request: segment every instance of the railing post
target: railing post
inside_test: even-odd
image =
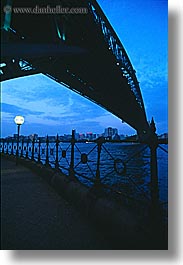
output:
[[[69,174],[70,178],[74,179],[75,178],[74,169],[74,152],[75,138],[75,130],[72,130],[71,146],[71,159],[70,163]]]
[[[9,150],[8,151],[9,145],[9,140],[7,138],[7,145],[6,154],[10,153],[8,152]]]
[[[100,180],[100,159],[101,155],[102,145],[104,143],[104,139],[105,138],[102,137],[98,138],[96,142],[97,142],[97,153],[98,151],[97,158],[97,166],[96,173],[95,186],[98,187],[99,187],[101,183]]]
[[[157,155],[158,139],[156,133],[156,128],[153,117],[150,124],[150,126],[152,133],[152,134],[149,145],[150,149],[150,155],[151,159],[150,163],[151,175],[151,199],[153,210],[154,208],[156,212],[159,202],[159,194],[158,181],[158,177],[157,160]]]
[[[153,142],[149,145],[150,149],[150,160],[151,178],[150,182],[151,192],[151,200],[150,217],[152,228],[152,239],[156,241],[158,240],[162,240],[164,237],[164,233],[162,228],[163,222],[161,210],[159,200],[159,196],[158,177],[157,156],[157,153],[158,141],[151,141]]]
[[[2,139],[3,144],[2,153],[4,153],[4,149],[5,141],[6,140]]]
[[[23,150],[24,144],[24,140],[22,139],[21,152],[21,157],[23,157]]]
[[[55,165],[55,169],[58,169],[59,167],[59,162],[58,159],[59,161],[58,156],[59,142],[59,138],[57,133],[56,142],[56,154]]]
[[[13,146],[14,148],[13,142],[14,144],[13,138],[12,140],[11,153],[12,156],[13,154]]]
[[[19,140],[20,128],[20,124],[17,125],[18,130],[17,143],[16,157],[16,165],[18,165],[19,149]]]
[[[47,134],[46,141],[46,162],[45,160],[46,165],[49,165],[49,141],[48,136]]]
[[[150,160],[151,176],[151,195],[152,205],[156,207],[158,205],[159,199],[159,194],[158,181],[158,177],[157,160],[157,146],[156,144],[152,144],[151,146],[150,144],[151,162]]]
[[[26,152],[26,157],[28,160],[28,154],[29,150],[28,152],[29,144],[29,140],[27,139]]]
[[[35,138],[33,136],[32,147],[32,151],[31,160],[34,160],[34,148],[35,142]]]
[[[157,242],[157,238],[161,239],[162,235],[162,218],[160,209],[159,198],[158,176],[157,157],[158,137],[157,137],[155,124],[153,118],[150,124],[150,127],[152,132],[151,137],[149,142],[150,154],[150,162],[151,178],[150,182],[151,192],[151,202],[150,217],[152,228],[152,238],[154,238]]]
[[[39,136],[38,150],[38,162],[42,161],[41,160],[41,154],[40,156],[41,150],[41,140]]]

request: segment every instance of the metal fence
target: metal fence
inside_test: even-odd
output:
[[[150,175],[150,159],[149,146],[145,144],[138,144],[135,151],[132,144],[128,146],[128,152],[125,152],[125,145],[121,148],[122,143],[118,143],[118,149],[114,149],[111,143],[105,141],[103,137],[98,138],[97,140],[89,145],[86,143],[78,143],[75,139],[75,133],[73,129],[71,141],[66,143],[60,141],[58,134],[55,138],[55,141],[49,141],[49,137],[47,136],[45,141],[41,141],[41,138],[30,140],[23,140],[17,143],[17,140],[13,140],[1,139],[0,148],[0,152],[19,157],[27,158],[44,164],[60,170],[71,178],[76,178],[83,183],[88,186],[97,188],[101,188],[110,193],[121,197],[130,203],[131,200],[149,205],[151,202],[151,190],[149,186],[150,181],[147,180],[141,176],[142,172],[146,175]],[[160,145],[161,150],[167,153],[168,151]],[[168,202],[162,201],[163,206]],[[143,160],[141,158],[143,153]]]

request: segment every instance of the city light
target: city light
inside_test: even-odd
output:
[[[24,117],[22,116],[16,116],[14,120],[14,121],[17,125],[17,133],[18,131],[17,138],[17,143],[16,158],[16,165],[18,165],[18,154],[19,150],[18,152],[19,146],[19,141],[20,131],[20,127],[24,122]]]
[[[24,117],[22,116],[16,116],[14,120],[14,122],[18,125],[22,125],[24,122]]]

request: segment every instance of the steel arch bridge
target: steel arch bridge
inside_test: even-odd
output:
[[[2,81],[9,79],[38,73],[42,73],[62,84],[106,109],[127,123],[135,129],[141,138],[147,137],[150,131],[149,125],[147,121],[142,97],[138,81],[136,77],[135,71],[121,42],[98,4],[95,0],[34,0],[30,1],[11,0],[1,1],[2,22],[1,35],[2,39],[0,72]],[[51,12],[49,8],[56,8],[59,13],[61,7],[64,13],[60,14]],[[43,11],[48,13],[41,14]]]

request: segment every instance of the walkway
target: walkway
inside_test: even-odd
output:
[[[2,200],[2,244],[1,249],[32,249],[110,249],[111,247],[108,241],[104,239],[100,232],[95,229],[90,222],[83,217],[75,208],[62,198],[42,179],[28,169],[20,165],[16,166],[14,162],[4,159],[1,160],[2,184],[2,192],[1,196]]]

